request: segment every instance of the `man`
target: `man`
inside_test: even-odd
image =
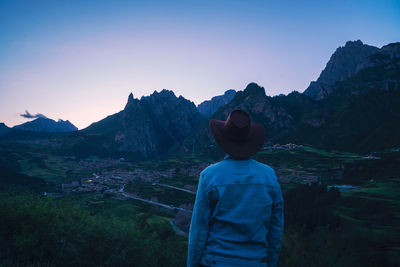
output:
[[[265,131],[262,125],[250,121],[250,117],[245,111],[235,110],[230,113],[226,121],[210,120],[210,129],[216,141],[222,150],[228,154],[223,160],[206,168],[200,175],[199,183],[190,228],[187,267],[206,266],[242,266],[246,267],[257,266],[276,266],[281,245],[284,219],[283,214],[283,200],[281,190],[273,169],[266,165],[249,158],[261,149],[264,143]]]

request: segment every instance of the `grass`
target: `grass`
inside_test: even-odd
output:
[[[377,187],[363,187],[357,190],[347,192],[351,195],[357,195],[366,196],[374,198],[375,197],[381,199],[385,199],[395,201],[399,201],[400,203],[400,184],[386,183],[382,182],[373,183],[373,185]]]
[[[261,151],[254,156],[255,159],[271,166],[277,171],[285,173],[294,169],[302,171],[311,171],[321,175],[329,175],[332,173],[332,169],[338,168],[342,165],[349,162],[353,162],[362,158],[360,155],[354,153],[334,151],[327,151],[320,149],[307,146],[290,150],[280,149],[270,149]]]
[[[74,162],[65,161],[62,157],[53,155],[40,156],[32,155],[26,158],[18,160],[21,170],[21,172],[27,175],[34,176],[41,178],[47,181],[52,182],[56,184],[67,183],[77,178],[73,173],[69,174],[67,170],[74,169],[78,165]]]

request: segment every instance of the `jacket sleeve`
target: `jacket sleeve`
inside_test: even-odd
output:
[[[189,233],[189,243],[188,248],[187,267],[195,267],[199,266],[204,248],[208,237],[209,227],[209,220],[212,211],[210,206],[210,202],[207,195],[206,188],[205,178],[203,172],[200,176],[199,183],[192,215]]]
[[[282,241],[282,237],[284,226],[284,206],[282,194],[281,189],[279,183],[274,191],[272,210],[270,221],[270,226],[268,230],[267,239],[269,245],[267,254],[268,264],[269,267],[273,267],[277,266]]]

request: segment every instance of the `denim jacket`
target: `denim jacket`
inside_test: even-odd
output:
[[[281,246],[284,219],[283,214],[283,201],[281,189],[273,169],[267,165],[263,164],[252,159],[237,160],[227,155],[224,160],[206,168],[201,172],[189,233],[189,243],[187,263],[187,267],[196,267],[200,264],[207,266],[276,266]]]

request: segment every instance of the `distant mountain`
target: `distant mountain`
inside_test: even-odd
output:
[[[236,93],[236,91],[232,89],[226,91],[223,95],[219,95],[214,97],[210,100],[207,100],[201,103],[197,106],[198,111],[204,116],[208,118],[209,117],[213,114],[221,107],[225,105],[231,101],[234,97]]]
[[[10,128],[3,123],[0,123],[0,135],[4,134],[5,133],[10,131],[12,129]]]
[[[17,130],[27,131],[40,132],[69,132],[78,130],[79,129],[72,124],[72,123],[67,120],[66,121],[59,119],[57,122],[51,119],[43,117],[40,117],[36,119],[13,127],[12,128],[12,129]]]
[[[177,98],[173,92],[165,89],[160,92],[155,92],[149,96],[141,97],[141,99],[136,99],[130,94],[125,108],[121,111],[89,126],[81,131],[77,134],[82,140],[75,144],[79,147],[90,147],[98,150],[102,147],[116,151],[127,152],[131,157],[138,158],[146,158],[159,157],[166,153],[174,144],[182,140],[194,131],[203,120],[194,103],[180,96]]]
[[[380,48],[364,44],[359,40],[355,41],[348,41],[344,47],[339,47],[332,55],[325,68],[321,73],[317,81],[311,82],[308,88],[303,93],[317,100],[323,99],[327,95],[330,93],[329,86],[334,84],[334,83],[342,81],[352,76],[364,67],[368,57],[373,54],[378,52]]]

